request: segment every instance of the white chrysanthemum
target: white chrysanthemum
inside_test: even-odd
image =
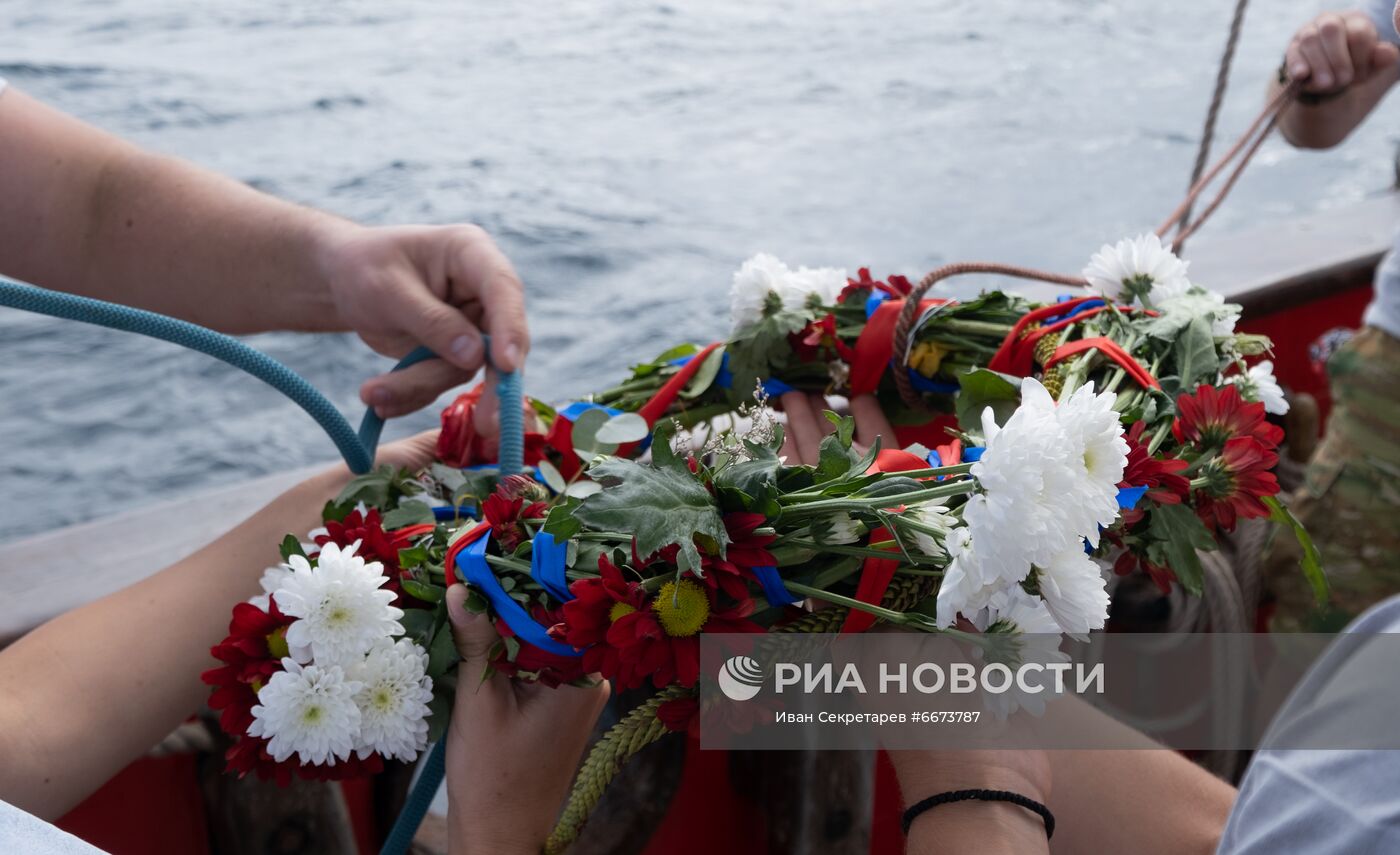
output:
[[[1098,565],[1077,545],[1056,555],[1046,562],[1037,566],[1036,583],[1050,613],[1065,632],[1074,635],[1086,635],[1090,630],[1103,628],[1108,612],[1109,600],[1104,577]]]
[[[404,612],[391,605],[395,594],[381,588],[389,581],[380,562],[367,563],[355,553],[359,542],[343,550],[332,542],[325,545],[314,570],[302,556],[290,556],[292,573],[273,594],[283,614],[296,618],[287,630],[287,643],[293,647],[309,647],[315,660],[322,664],[348,661],[365,653],[380,639],[404,634],[399,620]]]
[[[817,542],[824,544],[848,544],[857,542],[865,530],[863,525],[846,513],[842,512],[828,515],[810,524],[810,531]]]
[[[360,713],[360,727],[355,749],[362,760],[373,753],[411,763],[427,744],[429,703],[433,698],[431,677],[426,676],[427,653],[410,639],[402,638],[394,642],[383,640],[374,647],[362,661],[350,667],[350,674],[362,686],[353,698]]]
[[[304,667],[290,658],[283,658],[282,663],[285,670],[273,675],[258,694],[259,703],[252,708],[253,722],[247,731],[251,735],[269,739],[268,751],[278,763],[295,754],[302,764],[332,764],[348,759],[360,726],[360,713],[353,699],[361,687],[360,683],[346,679],[340,666],[308,665]]]
[[[952,626],[960,614],[977,624],[993,595],[1007,587],[1016,585],[1019,580],[1008,581],[987,573],[980,560],[979,554],[974,548],[972,532],[967,526],[954,528],[949,534],[944,545],[951,560],[944,572],[937,595],[935,618],[938,627]]]
[[[924,555],[937,557],[947,554],[943,544],[956,524],[956,520],[949,512],[944,499],[935,499],[908,508],[897,519],[902,526],[905,533],[912,537],[916,549]]]
[[[284,564],[279,564],[265,569],[260,579],[259,583],[263,593],[250,599],[250,603],[265,612],[269,612],[271,595],[291,576],[291,568]]]
[[[789,287],[785,294],[786,307],[795,311],[801,311],[821,306],[829,306],[835,304],[837,298],[847,283],[847,275],[845,270],[830,268],[809,268],[803,267],[789,274]]]
[[[1273,362],[1265,360],[1248,369],[1247,373],[1232,376],[1226,381],[1239,386],[1242,397],[1251,401],[1262,402],[1267,413],[1284,416],[1288,411],[1290,406],[1273,372]]]
[[[990,407],[983,412],[985,451],[971,471],[982,491],[972,496],[964,507],[963,516],[977,544],[979,562],[987,576],[1015,582],[1025,577],[1030,564],[1059,552],[1079,540],[1081,527],[1066,515],[1065,501],[1076,485],[1078,462],[1071,466],[1071,450],[1060,425],[1054,400],[1039,382],[1028,378],[1022,382],[1022,402],[1002,427],[996,424]]]
[[[1068,661],[1069,656],[1060,650],[1061,628],[1047,608],[1044,601],[1027,593],[1019,586],[1011,586],[994,594],[979,617],[978,628],[985,632],[991,630],[987,640],[993,644],[1000,641],[1009,655],[1022,664],[1036,663],[1042,666],[1041,672],[1029,671],[1020,677],[1031,687],[1039,687],[1040,691],[1026,691],[1016,682],[1006,693],[984,693],[985,704],[990,712],[1000,718],[1005,718],[1019,709],[1024,709],[1034,715],[1042,715],[1049,700],[1057,695],[1055,679],[1043,668],[1051,663]]]
[[[1097,547],[1100,527],[1110,526],[1119,516],[1117,493],[1126,466],[1128,450],[1119,414],[1113,409],[1116,396],[1108,392],[1096,394],[1091,383],[1076,389],[1070,397],[1059,402],[1055,412],[1068,449],[1068,461],[1076,476],[1070,494],[1063,498],[1062,509],[1076,533],[1086,537]]]
[[[732,326],[735,331],[742,330],[755,324],[785,307],[801,301],[801,296],[793,291],[792,272],[785,264],[772,255],[761,253],[747,260],[734,275],[731,287],[731,316]]]
[[[1105,244],[1091,259],[1082,274],[1093,288],[1106,297],[1132,302],[1146,292],[1148,302],[1155,304],[1184,294],[1189,286],[1187,275],[1188,263],[1179,258],[1154,234],[1144,234],[1135,238],[1125,239],[1112,246]]]

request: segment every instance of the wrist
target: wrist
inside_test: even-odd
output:
[[[981,752],[899,751],[890,753],[906,806],[929,796],[944,792],[973,789],[1001,790],[1018,793],[1028,798],[1044,803],[1050,795],[1048,764],[1037,762],[1044,757],[1024,756],[1025,765],[983,759]],[[1026,751],[1026,756],[1037,753]]]
[[[345,279],[344,268],[345,248],[368,229],[351,221],[317,211],[312,211],[301,238],[312,275],[304,286],[300,311],[306,322],[297,328],[309,331],[347,331],[352,327],[341,314],[336,294],[337,284]]]

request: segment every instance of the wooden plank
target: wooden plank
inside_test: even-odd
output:
[[[0,647],[52,617],[130,585],[191,554],[233,527],[229,520],[242,521],[291,486],[326,468],[322,465],[269,476],[155,503],[91,522],[70,526],[0,546],[0,594],[5,606],[0,611]],[[101,566],[82,574],[82,584],[73,584],[75,569],[99,559]]]

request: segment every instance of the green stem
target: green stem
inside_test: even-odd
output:
[[[829,544],[820,544],[812,541],[792,540],[787,544],[799,548],[807,548],[819,553],[828,553],[838,555],[866,558],[886,559],[903,557],[901,553],[887,549]],[[894,541],[881,541],[891,546],[895,546]]]
[[[948,466],[910,470],[883,474],[919,479],[926,479],[940,476],[953,477],[970,473],[974,463],[960,463]],[[803,490],[783,495],[777,498],[780,504],[800,504],[808,497],[821,495],[831,484],[822,484]]]
[[[890,507],[901,504],[906,505],[929,499],[947,497],[970,493],[976,490],[976,482],[970,479],[941,485],[931,488],[903,493],[860,499],[856,498],[823,500],[784,508],[779,518],[784,519],[843,511],[868,511],[880,507]]]
[[[785,586],[794,593],[869,613],[893,623],[901,623],[905,622],[905,616],[902,612],[898,612],[828,591],[812,587],[792,581],[784,580]]]

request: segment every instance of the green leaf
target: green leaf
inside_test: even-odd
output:
[[[606,442],[598,438],[598,433],[612,417],[604,409],[588,409],[576,419],[572,431],[572,445],[582,459],[589,460],[594,456],[613,454],[618,449],[616,444]]]
[[[412,569],[427,563],[430,558],[430,551],[425,545],[417,545],[411,547],[400,549],[398,553],[399,564],[401,569]]]
[[[1329,598],[1329,583],[1321,563],[1320,554],[1306,529],[1288,509],[1273,496],[1265,496],[1262,501],[1270,508],[1272,521],[1291,530],[1302,550],[1300,566],[1314,593],[1315,599],[1318,605],[1325,605]]]
[[[429,704],[429,732],[427,738],[429,744],[436,743],[445,736],[450,723],[455,689],[444,686],[435,681],[433,689],[433,697]]]
[[[596,441],[605,443],[618,444],[641,441],[651,432],[645,419],[636,413],[622,413],[612,417],[599,427],[595,434]]]
[[[1183,586],[1191,593],[1199,596],[1203,589],[1203,571],[1196,549],[1213,550],[1218,547],[1211,534],[1189,506],[1185,504],[1155,506],[1150,513],[1151,519],[1147,534],[1152,543],[1153,551],[1161,557],[1160,562],[1171,568]]]
[[[400,578],[400,584],[405,592],[414,597],[425,602],[434,603],[442,601],[445,595],[445,590],[438,586],[421,582],[406,575]]]
[[[432,611],[421,608],[408,608],[404,610],[404,616],[399,620],[405,630],[405,636],[413,640],[426,648],[433,629],[434,615]]]
[[[821,483],[842,478],[848,474],[859,458],[843,443],[837,433],[824,437],[819,446],[819,457],[816,469],[816,482]]]
[[[956,399],[956,412],[960,425],[966,430],[980,430],[982,414],[986,407],[990,406],[998,423],[1003,423],[1020,403],[1020,380],[988,369],[973,369],[959,376],[960,390]]]
[[[411,501],[402,504],[397,508],[384,514],[382,520],[382,526],[387,532],[413,525],[435,522],[435,517],[432,508],[424,503],[416,501]]]
[[[435,681],[439,679],[461,659],[455,646],[450,629],[446,624],[436,631],[428,651],[429,657],[427,672]]]
[[[1204,317],[1195,317],[1184,329],[1174,345],[1173,356],[1182,392],[1194,389],[1199,380],[1213,381],[1220,367],[1220,360],[1216,350],[1210,320]]]
[[[854,418],[841,415],[831,410],[825,410],[822,415],[837,428],[835,435],[844,447],[850,448],[852,444],[855,430],[855,422]]]
[[[337,497],[336,502],[354,504],[362,501],[370,507],[383,507],[388,504],[390,489],[394,476],[393,471],[387,467],[382,467],[362,475],[356,476],[345,486]]]
[[[702,484],[687,472],[644,466],[628,460],[609,458],[593,467],[590,474],[606,487],[603,491],[584,500],[574,513],[575,518],[591,528],[631,533],[635,537],[637,553],[645,557],[673,544],[680,546],[678,564],[682,570],[700,570],[700,556],[693,541],[696,535],[707,536],[722,546],[729,541],[715,500]]]
[[[658,423],[654,430],[651,448],[651,457],[653,465],[662,469],[670,469],[680,471],[688,471],[685,459],[675,453],[672,447],[672,441],[677,429],[676,421],[667,419]]]
[[[280,545],[280,552],[284,562],[289,560],[291,556],[298,555],[304,558],[305,554],[300,542],[295,535],[289,534],[284,537]]]
[[[689,400],[700,396],[712,386],[722,366],[725,353],[725,347],[718,347],[707,356],[688,384],[680,391],[680,397]]]

